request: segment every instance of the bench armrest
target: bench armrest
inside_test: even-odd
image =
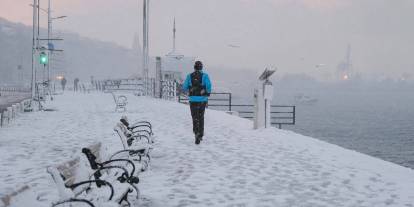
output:
[[[131,149],[121,150],[117,152],[112,155],[111,154],[110,160],[112,160],[115,156],[120,154],[123,153],[128,152],[130,156],[131,155],[138,154],[138,156],[142,156],[146,154],[147,148],[143,148],[145,147],[142,148],[137,150],[138,149]]]
[[[108,186],[110,188],[111,192],[111,193],[108,200],[111,200],[114,194],[114,190],[112,185],[108,182],[103,180],[87,180],[89,181],[84,181],[70,185],[66,185],[66,187],[73,189],[72,190],[80,186],[88,184],[89,186],[91,183],[95,183],[100,186]]]
[[[134,132],[132,135],[131,133],[128,137],[127,135],[128,140],[127,138],[127,143],[129,147],[131,146],[133,141],[138,138],[139,138],[140,141],[143,137],[144,138],[146,139],[148,143],[152,143],[152,142],[149,137],[149,136],[137,133],[135,134]]]
[[[132,168],[131,174],[130,172],[128,177],[128,172],[129,171],[124,172],[127,173],[126,175],[128,178],[132,178],[135,172],[136,167],[134,163],[130,160],[126,159],[112,159],[101,163],[102,167],[103,166],[102,168],[109,167],[111,166],[105,166],[107,165],[114,162],[129,162],[127,163],[131,164]],[[125,167],[124,169],[126,170]]]
[[[135,165],[131,160],[125,159],[118,159],[110,160],[100,163],[99,164],[96,160],[96,156],[92,153],[90,149],[86,148],[83,148],[82,151],[86,156],[89,162],[92,169],[96,170],[93,174],[96,180],[99,180],[102,174],[101,173],[102,170],[109,169],[117,168],[123,170],[124,172],[122,176],[118,178],[119,181],[124,182],[124,181],[131,182],[138,182],[139,179],[133,176],[135,172]],[[132,165],[132,171],[133,172],[129,173],[128,170],[123,167],[120,166],[116,166],[108,165],[114,162],[127,162]],[[99,187],[99,183],[97,183],[98,188]]]

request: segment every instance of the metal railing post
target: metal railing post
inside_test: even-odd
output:
[[[295,125],[296,119],[296,106],[293,106],[293,125]]]
[[[229,111],[232,111],[232,94],[231,93],[227,94],[229,95]]]

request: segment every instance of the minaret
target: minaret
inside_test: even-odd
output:
[[[344,60],[338,65],[337,70],[338,77],[342,80],[348,80],[350,77],[350,73],[352,72],[352,68],[351,51],[351,44],[348,44],[346,55]]]
[[[176,50],[176,23],[175,18],[174,16],[173,27],[173,45],[172,50],[165,56],[175,58],[176,60],[180,60],[180,59],[184,58],[184,55],[179,54]]]
[[[176,50],[176,26],[175,17],[174,17],[173,32],[173,52],[177,51]]]
[[[351,63],[352,65],[351,60],[351,44],[348,44],[346,59],[346,63],[347,67],[346,69],[349,73],[349,71],[351,68]]]

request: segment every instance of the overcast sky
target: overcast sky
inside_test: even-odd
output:
[[[396,76],[414,71],[414,0],[409,0],[150,0],[150,55],[164,55],[171,49],[172,20],[176,17],[178,32],[177,47],[181,53],[198,57],[205,61],[206,65],[239,67],[259,70],[268,65],[277,66],[281,72],[303,72],[322,75],[336,70],[338,63],[344,59],[348,43],[352,44],[352,58],[355,71],[371,75],[381,75]],[[52,0],[54,12],[53,16],[68,15],[67,19],[54,21],[54,28],[75,32],[85,36],[107,41],[111,41],[126,47],[131,47],[133,36],[137,31],[141,39],[142,17],[142,0]],[[15,21],[31,25],[32,20],[30,4],[33,0],[0,0],[0,16]],[[326,66],[318,69],[314,67],[318,64],[326,64]],[[42,7],[46,7],[47,0],[41,0]],[[43,16],[43,25],[46,26],[46,16]],[[228,47],[234,45],[240,47]]]

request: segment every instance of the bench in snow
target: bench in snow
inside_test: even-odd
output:
[[[127,101],[127,97],[123,95],[116,96],[114,93],[111,93],[112,95],[116,106],[115,109],[116,112],[120,110],[121,108],[125,113],[126,109]]]
[[[127,116],[125,116],[125,115],[121,117],[120,122],[121,123],[120,127],[124,133],[128,138],[133,137],[137,137],[140,139],[144,138],[147,139],[148,143],[154,143],[153,136],[153,132],[151,123],[147,121],[137,121],[132,124],[129,123]]]
[[[134,191],[134,188],[130,185],[126,183],[122,183],[115,177],[108,175],[104,177],[96,179],[95,175],[102,172],[102,170],[95,170],[91,169],[91,166],[87,166],[86,163],[82,162],[80,156],[70,161],[61,165],[57,166],[48,167],[47,171],[52,177],[57,187],[59,194],[59,200],[51,206],[57,206],[70,203],[82,203],[85,205],[93,207],[102,206],[119,206],[122,204],[129,204],[128,198],[128,194]],[[101,144],[99,143],[88,148],[96,157],[99,161],[101,159],[100,154]]]
[[[125,128],[123,128],[121,123],[118,123],[114,129],[114,130],[118,135],[123,145],[124,149],[116,153],[112,156],[112,158],[116,156],[123,156],[135,162],[142,172],[147,170],[149,166],[149,163],[151,159],[149,154],[152,148],[152,146],[148,143],[147,139],[143,140],[139,137],[127,137],[125,134]]]

